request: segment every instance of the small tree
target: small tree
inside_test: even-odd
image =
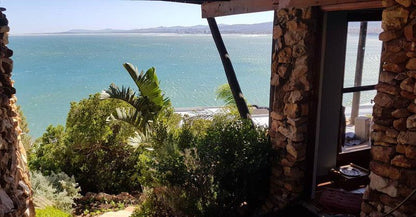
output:
[[[101,99],[106,99],[111,98],[121,100],[127,103],[128,107],[117,108],[117,116],[111,115],[110,120],[117,120],[126,122],[136,127],[138,131],[145,133],[150,127],[154,121],[156,121],[161,113],[171,106],[170,100],[164,96],[160,88],[158,79],[154,67],[149,69],[144,73],[142,70],[139,75],[138,69],[129,63],[124,63],[123,65],[137,86],[139,92],[138,94],[129,87],[124,87],[120,88],[114,84],[111,84],[110,87],[101,94]]]

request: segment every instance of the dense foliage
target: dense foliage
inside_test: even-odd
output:
[[[201,119],[187,120],[181,129],[170,130],[167,126],[159,125],[152,140],[153,150],[141,155],[141,163],[145,164],[144,168],[152,168],[142,173],[146,179],[142,183],[149,187],[146,200],[139,209],[135,212],[134,216],[242,216],[250,214],[259,204],[266,194],[269,168],[270,149],[265,129],[253,128],[250,122],[236,119],[231,116],[222,115],[211,121],[204,120],[201,124]]]
[[[84,192],[90,191],[95,192],[103,191],[110,193],[117,193],[123,191],[131,191],[140,189],[140,185],[138,181],[135,166],[138,159],[138,155],[134,148],[127,144],[129,138],[134,132],[134,128],[127,124],[120,122],[115,122],[107,123],[106,119],[118,107],[123,106],[122,102],[111,100],[99,100],[99,94],[95,94],[77,103],[73,102],[69,111],[65,128],[62,126],[49,126],[44,134],[36,143],[31,155],[29,164],[31,169],[38,170],[45,174],[49,174],[52,172],[64,172],[69,175],[74,176]]]

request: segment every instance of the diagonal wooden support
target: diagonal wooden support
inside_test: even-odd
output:
[[[222,61],[226,76],[234,98],[241,118],[246,119],[250,119],[250,114],[246,103],[241,90],[234,70],[228,53],[226,49],[219,30],[216,22],[215,18],[207,18],[208,23],[214,40]]]

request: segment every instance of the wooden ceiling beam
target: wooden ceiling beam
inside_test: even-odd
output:
[[[202,13],[203,18],[224,16],[228,15],[232,15],[256,12],[268,11],[281,8],[292,8],[290,7],[302,8],[314,6],[319,6],[325,11],[355,10],[366,9],[382,8],[382,0],[231,0],[229,1],[221,1],[207,2],[203,3],[201,7]]]
[[[277,2],[278,2],[279,8],[287,8],[294,7],[301,8],[315,6],[320,6],[323,8],[337,8],[335,7],[341,8],[345,6],[350,8],[352,4],[357,4],[356,9],[366,9],[378,7],[382,8],[381,4],[382,0],[273,0]]]
[[[229,0],[231,1],[215,2],[209,2],[203,3],[201,7],[202,13],[202,17],[205,18],[211,17],[215,17],[240,14],[256,12],[268,11],[272,10],[277,9],[277,5],[274,4],[274,1],[270,0]]]
[[[329,5],[321,6],[321,9],[324,11],[338,11],[353,10],[372,9],[383,8],[382,1],[378,0],[370,0],[365,2],[347,3],[333,5]]]

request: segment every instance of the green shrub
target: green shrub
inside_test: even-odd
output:
[[[221,115],[210,121],[204,120],[203,124],[199,121],[186,119],[182,128],[173,132],[165,125],[160,125],[155,128],[154,137],[152,141],[153,151],[143,152],[141,156],[143,168],[147,168],[147,172],[142,174],[148,177],[143,183],[147,186],[153,188],[153,191],[145,192],[147,195],[145,201],[134,214],[138,216],[242,216],[251,214],[266,196],[269,175],[271,151],[266,131],[261,128],[253,128],[250,122],[237,119],[229,115]]]
[[[43,208],[51,206],[55,207],[58,209],[70,212],[75,199],[80,197],[80,189],[74,178],[70,177],[63,173],[56,174],[52,172],[49,176],[43,176],[40,172],[31,172],[31,181],[32,187],[34,194],[34,202],[37,207]]]
[[[135,129],[126,123],[120,122],[107,122],[108,116],[117,110],[115,109],[124,105],[124,102],[113,100],[100,100],[98,93],[77,103],[72,101],[66,123],[66,127],[60,126],[55,127],[49,126],[44,134],[36,143],[30,156],[29,165],[32,170],[38,170],[45,174],[64,172],[69,175],[74,176],[84,192],[96,192],[119,193],[125,191],[131,191],[140,190],[140,186],[136,166],[138,159],[138,152],[132,146],[128,145],[129,137],[134,134]]]

